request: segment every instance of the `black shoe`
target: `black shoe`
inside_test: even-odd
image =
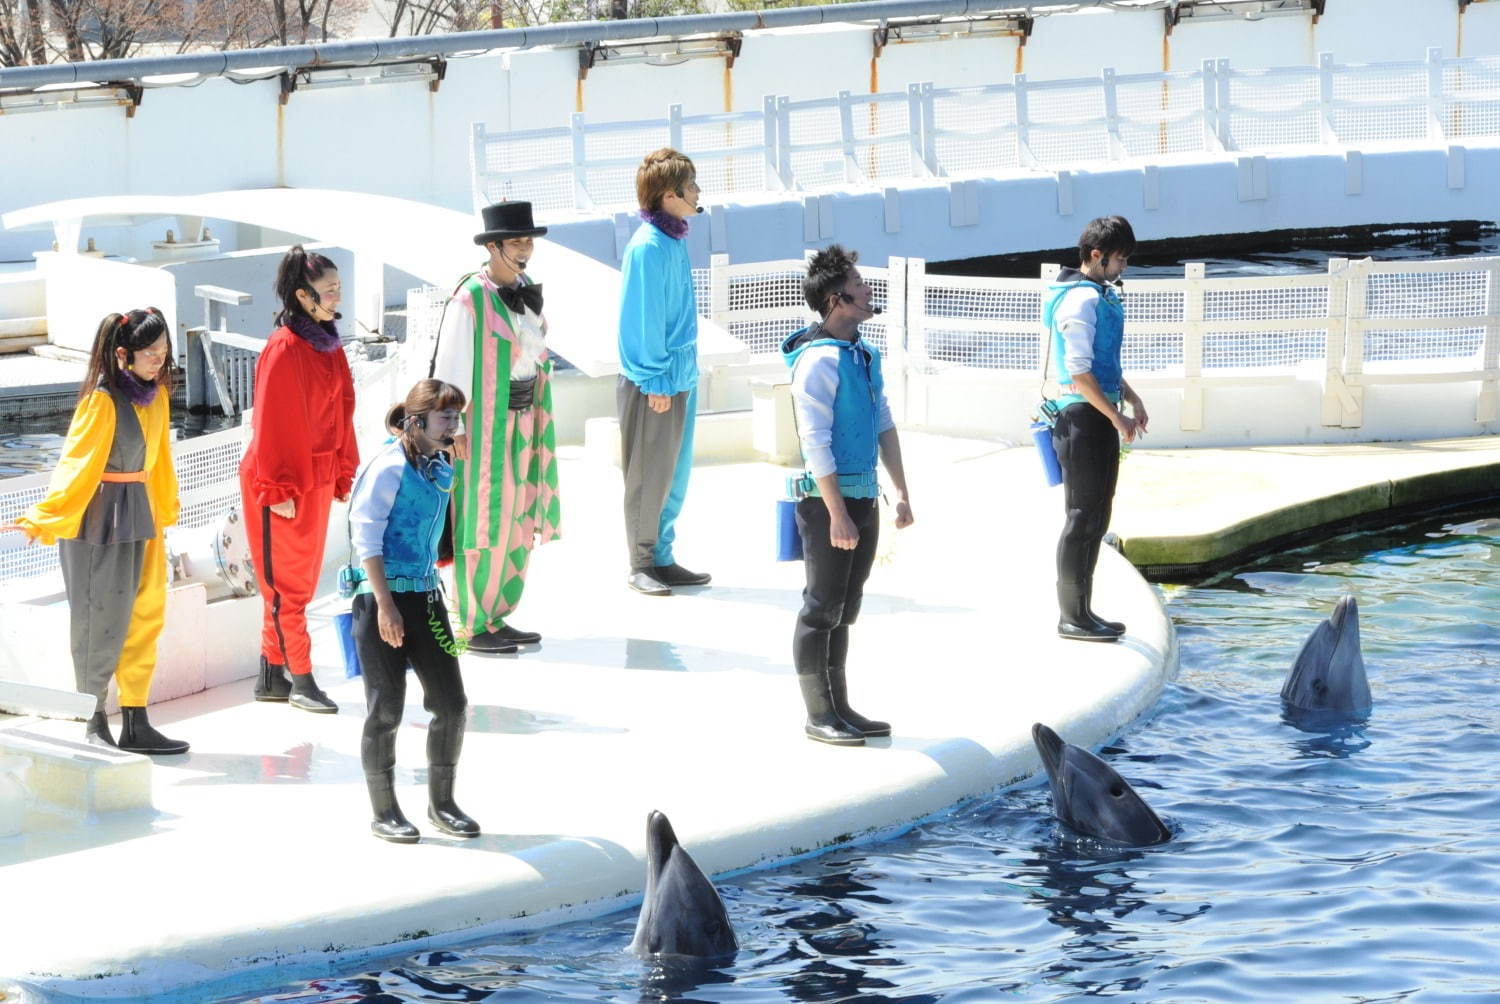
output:
[[[651,575],[658,581],[668,586],[699,586],[708,584],[711,580],[711,574],[693,572],[674,562],[665,566],[652,566]]]
[[[101,711],[96,711],[85,724],[85,741],[91,745],[113,748],[119,748],[111,732],[107,716]]]
[[[804,728],[805,735],[810,739],[834,745],[849,746],[861,746],[865,744],[864,736],[840,717],[834,709],[826,670],[798,674],[798,679],[808,716]]]
[[[1059,580],[1056,587],[1060,613],[1057,629],[1058,635],[1064,639],[1095,642],[1116,642],[1123,634],[1123,624],[1118,630],[1094,618],[1088,610],[1088,596],[1083,583]]]
[[[1059,620],[1057,627],[1059,637],[1069,640],[1074,640],[1096,642],[1117,642],[1121,636],[1121,632],[1113,630],[1101,624],[1080,625],[1064,620]]]
[[[480,655],[514,654],[518,651],[517,643],[504,638],[500,632],[490,630],[470,637],[467,648],[469,652]]]
[[[1091,622],[1117,634],[1122,635],[1126,633],[1126,625],[1122,622],[1106,620],[1098,616],[1091,608],[1092,576],[1083,581],[1083,612],[1086,618]]]
[[[449,835],[464,838],[474,838],[480,835],[479,824],[462,811],[453,800],[455,766],[429,765],[429,792],[430,800],[428,818],[439,830]]]
[[[122,750],[150,755],[172,755],[186,753],[190,747],[189,743],[164,737],[150,725],[145,707],[121,707],[122,720],[118,746]]]
[[[673,594],[670,587],[654,577],[653,571],[639,570],[631,573],[627,580],[627,585],[633,590],[644,595],[653,596],[669,596]]]
[[[892,734],[891,725],[887,722],[869,719],[855,712],[848,704],[845,667],[830,667],[828,671],[831,697],[834,709],[840,718],[865,737],[886,737]]]
[[[292,674],[288,703],[296,708],[318,714],[337,714],[338,706],[318,686],[311,672],[304,674]]]
[[[503,625],[493,632],[502,639],[519,646],[538,645],[542,637],[540,633],[516,629],[508,625]]]
[[[372,834],[388,842],[406,844],[417,843],[420,837],[418,829],[405,818],[394,796],[393,771],[382,771],[365,775],[372,805],[373,817],[370,827]]]
[[[260,658],[260,672],[254,688],[255,701],[274,702],[286,702],[292,690],[291,683],[286,677],[284,665],[270,663],[263,654]]]

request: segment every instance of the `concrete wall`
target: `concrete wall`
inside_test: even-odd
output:
[[[719,59],[691,59],[673,66],[600,63],[580,83],[576,49],[542,49],[449,60],[446,77],[436,94],[417,83],[300,90],[283,107],[276,80],[241,85],[213,78],[196,87],[150,89],[133,118],[117,107],[79,108],[0,116],[0,212],[71,197],[131,193],[179,193],[268,186],[331,187],[399,196],[464,210],[471,206],[468,136],[471,121],[513,129],[564,125],[571,111],[584,110],[592,120],[658,118],[675,101],[688,113],[757,109],[766,93],[808,98],[848,91],[898,91],[919,80],[946,87],[1002,80],[1019,70],[1038,80],[1097,74],[1106,65],[1123,72],[1192,68],[1204,57],[1229,56],[1239,66],[1306,64],[1328,50],[1344,63],[1421,57],[1429,45],[1463,56],[1500,54],[1500,4],[1475,4],[1460,18],[1454,0],[1365,0],[1334,3],[1316,26],[1305,16],[1184,22],[1168,37],[1160,11],[1089,11],[1039,16],[1033,36],[1022,47],[1013,35],[893,44],[876,60],[869,25],[840,25],[750,33],[732,70]],[[0,260],[17,260],[50,246],[50,233],[0,233]],[[146,257],[143,230],[104,251]],[[975,241],[982,254],[1003,249]]]

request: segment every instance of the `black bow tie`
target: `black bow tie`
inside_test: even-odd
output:
[[[508,308],[519,315],[523,315],[528,308],[537,315],[541,315],[543,302],[542,283],[505,287],[497,287],[500,298]]]

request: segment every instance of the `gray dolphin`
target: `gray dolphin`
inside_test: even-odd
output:
[[[1303,645],[1280,692],[1284,704],[1290,712],[1320,712],[1350,715],[1363,715],[1371,709],[1372,700],[1361,652],[1357,603],[1353,595],[1344,595],[1337,603],[1330,617],[1318,624]]]
[[[1131,846],[1157,844],[1171,840],[1170,832],[1146,803],[1116,771],[1093,753],[1063,741],[1050,727],[1036,722],[1032,728],[1033,739],[1048,775],[1054,812],[1060,821],[1082,835]]]
[[[730,956],[737,951],[738,945],[724,906],[715,888],[685,849],[679,843],[668,819],[661,811],[652,810],[647,819],[647,874],[644,899],[630,950],[639,955],[670,955],[700,957]]]

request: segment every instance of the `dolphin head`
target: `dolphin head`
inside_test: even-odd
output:
[[[731,955],[737,951],[738,945],[721,899],[713,885],[678,841],[671,823],[662,812],[654,810],[648,814],[645,893],[631,950],[639,955],[668,955],[712,958]]]
[[[1080,834],[1120,844],[1139,846],[1162,843],[1171,839],[1170,832],[1146,803],[1114,769],[1089,751],[1065,742],[1049,727],[1039,723],[1033,725],[1032,736],[1049,778],[1054,811],[1060,821]]]
[[[1357,603],[1353,595],[1344,595],[1337,603],[1331,616],[1317,625],[1304,643],[1284,684],[1280,695],[1289,712],[1322,712],[1354,716],[1366,714],[1373,704],[1362,658]]]

